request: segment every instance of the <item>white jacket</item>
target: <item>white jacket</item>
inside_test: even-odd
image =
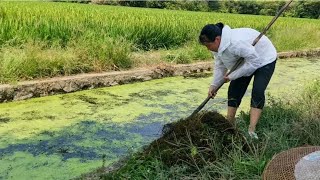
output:
[[[245,76],[249,76],[257,69],[276,60],[277,56],[276,50],[271,41],[265,36],[262,37],[255,46],[252,46],[253,41],[258,37],[260,33],[254,29],[246,28],[240,28],[232,29],[228,26],[226,24],[222,30],[221,41],[217,53],[213,52],[214,57],[215,61],[214,66],[214,78],[211,84],[217,87],[224,82],[223,78],[226,72],[231,69],[240,57],[244,57],[244,63],[228,76],[230,80],[234,80],[240,77]]]

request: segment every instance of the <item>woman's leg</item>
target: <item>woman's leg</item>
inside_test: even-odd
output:
[[[253,85],[251,102],[250,119],[250,124],[248,130],[250,132],[254,132],[256,128],[256,126],[261,115],[265,102],[265,91],[269,83],[274,71],[275,67],[276,61],[273,62],[262,67],[258,69],[254,72],[254,80]]]
[[[250,77],[242,77],[235,80],[231,81],[228,89],[228,107],[227,118],[230,122],[234,124],[235,118],[236,113],[237,109],[241,103],[242,98],[244,95],[251,80],[252,76],[248,76]]]
[[[255,132],[256,126],[258,122],[258,121],[260,118],[262,111],[262,109],[256,108],[251,107],[250,112],[250,124],[248,130],[250,132]]]

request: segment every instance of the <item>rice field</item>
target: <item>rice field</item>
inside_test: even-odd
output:
[[[151,51],[161,51],[159,61],[178,63],[188,63],[197,60],[205,60],[211,57],[204,47],[200,47],[197,42],[199,32],[204,25],[210,23],[223,22],[233,28],[242,27],[250,27],[261,31],[273,18],[269,16],[243,15],[199,12],[178,11],[110,6],[49,2],[0,2],[0,82],[2,83],[42,77],[48,77],[81,73],[124,69],[139,66],[140,60],[131,56],[135,53],[142,54]],[[300,50],[320,47],[320,42],[315,39],[320,39],[320,24],[318,19],[279,18],[267,34],[272,40],[279,51]],[[168,58],[168,52],[172,53],[175,58]]]

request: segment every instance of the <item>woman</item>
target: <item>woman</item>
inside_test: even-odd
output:
[[[263,109],[265,102],[265,91],[274,71],[277,57],[277,52],[271,41],[264,35],[255,46],[251,45],[257,36],[258,37],[260,33],[254,29],[246,28],[240,28],[232,29],[228,26],[221,23],[214,24],[209,24],[203,27],[199,37],[200,43],[205,46],[214,54],[215,63],[214,64],[214,77],[208,92],[208,96],[212,97],[216,95],[215,89],[225,82],[231,81],[228,90],[228,106],[227,119],[234,124],[236,112],[251,80],[254,77],[251,99],[250,120],[250,124],[248,130],[250,137],[258,139],[255,129]],[[230,70],[240,57],[244,58],[244,63],[233,72],[227,76],[226,75],[228,69]]]

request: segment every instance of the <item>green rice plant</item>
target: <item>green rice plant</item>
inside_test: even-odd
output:
[[[39,2],[1,2],[0,25],[0,45],[12,39],[18,38],[19,40],[33,39],[44,41],[49,43],[54,40],[58,40],[64,47],[71,39],[77,39],[88,33],[100,38],[105,37],[117,37],[121,36],[130,41],[140,48],[146,49],[163,48],[168,48],[181,45],[186,42],[197,39],[198,34],[203,25],[210,23],[223,22],[234,28],[239,27],[251,27],[261,31],[273,17],[264,16],[246,15],[225,14],[201,12],[175,11],[152,9],[121,7],[92,5],[61,3]],[[319,33],[315,30],[320,28],[320,26],[317,20],[308,19],[286,18],[280,18],[268,33],[280,50],[298,49],[310,47],[319,47],[319,42],[312,40],[320,37]],[[302,44],[291,44],[287,47],[287,43],[295,40],[299,41],[299,37]],[[314,32],[309,34],[306,32]]]
[[[118,70],[124,68],[130,68],[133,63],[129,56],[130,48],[130,43],[124,43],[124,40],[117,40],[109,38],[103,43],[94,43],[100,41],[94,39],[80,43],[81,45],[74,47],[63,48],[59,46],[53,45],[50,49],[44,48],[48,45],[40,42],[30,43],[21,45],[17,48],[9,46],[4,46],[0,51],[0,82],[3,83],[21,80],[28,80],[41,77],[51,77],[63,75],[70,75],[74,74],[92,72],[92,71],[99,72],[112,69]],[[69,42],[73,44],[77,42]],[[54,44],[60,44],[58,42]]]
[[[190,63],[195,61],[208,59],[212,56],[206,49],[197,42],[200,30],[206,24],[211,23],[222,22],[234,28],[243,27],[250,27],[261,31],[273,18],[269,16],[243,15],[221,13],[180,11],[140,8],[123,7],[55,2],[17,2],[5,1],[0,3],[0,49],[2,59],[7,59],[0,68],[3,70],[1,82],[9,82],[12,78],[17,80],[37,78],[47,76],[64,75],[85,72],[97,72],[131,68],[136,61],[131,58],[131,54],[139,52],[159,50],[173,52],[174,61],[169,56],[169,62],[176,63]],[[320,38],[320,25],[316,19],[284,18],[280,17],[267,34],[272,40],[278,51],[284,51],[316,48],[320,47],[320,42],[315,40]],[[30,70],[24,70],[15,74],[17,65],[12,66],[13,61],[19,64],[21,60],[8,60],[9,56],[13,59],[23,59],[33,61],[27,63]],[[45,54],[49,53],[56,62],[45,67],[34,67],[41,64],[34,62],[43,61],[47,62]],[[27,58],[16,52],[28,51],[21,49],[26,48],[37,49],[37,58],[31,58],[31,54],[27,53]],[[8,48],[13,50],[8,56]],[[168,57],[161,60],[168,61]],[[39,61],[40,57],[45,59]],[[39,42],[42,48],[38,47]],[[14,53],[18,57],[13,57]]]

